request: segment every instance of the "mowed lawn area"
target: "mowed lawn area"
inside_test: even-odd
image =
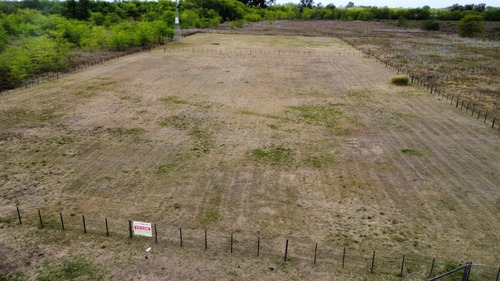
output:
[[[196,34],[176,43],[113,60],[61,78],[0,96],[0,256],[0,273],[6,275],[22,272],[24,280],[65,280],[66,269],[85,280],[193,279],[236,280],[399,280],[402,255],[407,257],[403,279],[421,280],[429,275],[431,259],[436,256],[435,274],[449,270],[468,260],[485,265],[473,269],[471,276],[494,279],[500,260],[500,134],[482,122],[417,86],[394,86],[389,82],[396,73],[336,38],[316,37],[209,34]],[[151,222],[158,225],[158,244],[150,238],[128,238],[128,220]],[[369,273],[373,250],[378,251],[374,273]],[[289,239],[289,260],[284,262],[285,239]],[[43,229],[39,228],[38,208],[46,221]],[[18,225],[16,206],[22,211],[23,225]],[[108,219],[111,235],[107,238],[103,219]],[[345,269],[341,269],[343,248],[347,249]],[[183,248],[179,247],[179,226],[183,232]],[[65,220],[65,230],[61,231],[59,211]],[[83,234],[82,215],[86,218],[87,233]],[[317,265],[312,263],[317,242]],[[229,247],[233,232],[233,254]],[[261,244],[257,258],[257,239]],[[205,229],[208,237],[205,251]]]

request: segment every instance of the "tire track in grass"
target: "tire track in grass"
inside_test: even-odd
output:
[[[415,132],[427,132],[423,135],[420,133],[418,139],[425,139],[429,141],[425,143],[431,143],[440,144],[453,142],[456,138],[453,136],[444,140],[439,136],[435,137],[435,131],[433,131],[433,127],[438,126],[440,127],[440,131],[443,132],[451,127],[453,129],[456,127],[448,121],[446,122],[434,122],[433,126],[429,126],[429,123],[413,122],[416,128]],[[433,166],[431,170],[441,171],[439,174],[445,175],[460,168],[456,165],[449,165],[447,161],[442,160],[435,164],[434,162],[428,163],[423,163],[423,160],[417,159],[419,168],[417,168],[412,164],[407,161],[407,163],[413,170],[418,171],[424,167],[428,168],[429,164]],[[459,179],[450,178],[448,185],[454,185],[458,186],[462,185],[464,180],[469,186],[475,186],[475,184],[467,178],[462,177]],[[433,110],[427,110],[423,112],[417,109],[429,108],[423,105],[422,105],[417,107],[407,109],[415,113],[423,114],[426,116],[431,116],[437,111]],[[440,156],[436,159],[443,159],[450,158],[450,154],[447,148],[444,148],[439,150],[434,151],[435,154]],[[469,165],[466,165],[474,172],[473,177],[476,178],[483,176],[478,172]],[[448,193],[448,194],[454,197],[456,202],[461,202],[461,196],[454,193]],[[461,157],[456,157],[453,155],[452,163],[461,163]],[[475,160],[474,155],[467,155],[465,162],[469,162],[469,159]],[[476,208],[481,205],[478,201],[477,203],[472,205]],[[451,124],[446,127],[442,124]],[[448,137],[451,135],[447,134],[445,135]],[[413,137],[413,133],[409,135]],[[470,203],[468,207],[471,207]]]

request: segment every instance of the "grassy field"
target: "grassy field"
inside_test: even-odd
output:
[[[0,96],[0,256],[0,273],[14,280],[65,280],[76,277],[85,280],[193,279],[232,280],[421,280],[428,275],[432,257],[437,257],[436,273],[451,269],[468,260],[485,265],[472,271],[473,280],[494,279],[500,260],[500,160],[499,133],[418,87],[390,85],[393,72],[371,58],[364,57],[339,39],[324,37],[195,34],[180,43],[129,56],[23,90]],[[158,224],[159,244],[144,238],[128,239],[128,220],[150,221]],[[290,241],[290,262],[283,262],[285,239]],[[369,273],[373,249],[377,251],[376,273]],[[403,253],[408,258],[403,277],[398,277]],[[43,213],[46,227],[39,230],[37,208]],[[347,266],[341,270],[342,247],[347,247]],[[17,225],[16,204],[22,209],[23,225]],[[60,231],[58,211],[64,214],[66,231]],[[319,243],[318,264],[312,265],[315,243]],[[110,222],[111,236],[105,237],[104,217]],[[81,214],[86,216],[88,233],[83,235]],[[184,245],[179,247],[179,227],[183,227]],[[204,229],[208,229],[208,251],[204,250]],[[261,255],[256,257],[257,236],[261,238]],[[230,254],[230,234],[234,233],[234,254]]]
[[[279,34],[338,37],[352,44],[358,48],[375,56],[393,66],[409,72],[448,93],[470,102],[494,115],[500,115],[500,70],[498,62],[500,58],[500,47],[499,38],[500,22],[485,22],[485,33],[483,38],[459,38],[456,29],[457,21],[441,21],[441,31],[424,31],[419,28],[421,21],[410,21],[404,26],[398,26],[396,21],[367,22],[357,21],[279,21],[272,24],[262,22],[249,24],[240,30],[236,29],[230,32],[262,34]]]

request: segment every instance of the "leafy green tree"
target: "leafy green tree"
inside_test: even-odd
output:
[[[0,51],[2,51],[9,45],[10,41],[11,40],[9,35],[5,29],[0,24]]]
[[[152,44],[154,39],[154,35],[153,30],[150,24],[151,23],[144,22],[139,25],[135,33],[135,40],[136,44],[143,47],[144,48],[150,47]]]
[[[472,37],[474,36],[483,34],[485,29],[483,22],[482,24],[483,19],[481,16],[473,15],[468,15],[461,19],[457,26],[457,29],[459,36],[464,37]]]
[[[133,45],[134,39],[133,35],[130,28],[128,28],[123,25],[117,25],[112,28],[109,35],[106,39],[107,43],[109,49],[113,51],[123,51],[127,49],[128,47]]]
[[[80,44],[81,46],[84,50],[92,52],[101,48],[105,45],[106,41],[106,31],[103,27],[99,26],[98,26],[91,28],[90,32],[86,33],[84,37],[82,38],[81,39]]]
[[[90,14],[90,18],[89,20],[93,25],[100,26],[104,24],[106,18],[105,17],[102,13],[98,12],[91,12]]]
[[[154,40],[159,44],[164,44],[164,39],[168,37],[170,38],[173,37],[174,32],[173,29],[169,28],[165,22],[163,21],[158,20],[151,23]]]

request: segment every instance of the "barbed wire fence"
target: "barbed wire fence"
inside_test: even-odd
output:
[[[69,212],[54,212],[47,208],[27,210],[16,207],[3,221],[10,227],[19,227],[26,226],[45,230],[47,235],[51,235],[52,231],[62,231],[71,233],[76,238],[80,235],[89,235],[112,238],[117,240],[140,241],[149,241],[153,245],[164,248],[179,247],[187,251],[194,250],[216,251],[228,255],[235,255],[251,258],[269,257],[299,267],[308,264],[337,269],[357,274],[375,274],[405,277],[414,280],[424,280],[444,273],[464,264],[469,261],[457,261],[451,264],[449,258],[443,257],[426,257],[413,253],[397,253],[381,248],[371,249],[358,244],[355,248],[348,245],[340,246],[332,242],[326,242],[320,243],[300,234],[286,236],[273,236],[262,234],[257,231],[241,230],[221,231],[216,229],[193,227],[174,226],[152,223],[152,238],[134,236],[132,228],[132,221],[121,217],[107,217],[103,215],[88,216]],[[472,280],[492,280],[499,281],[500,275],[500,268],[489,264],[481,264],[481,266],[475,267],[468,273]],[[455,276],[459,276],[463,273],[459,272]],[[141,220],[148,221],[147,217]]]

